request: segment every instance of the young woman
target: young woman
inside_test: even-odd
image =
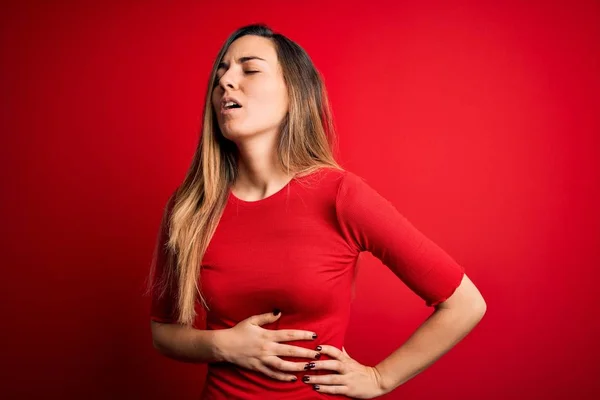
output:
[[[201,138],[188,174],[166,205],[151,272],[152,294],[151,325],[154,346],[164,355],[182,361],[208,363],[208,373],[202,399],[312,399],[334,394],[355,398],[372,398],[388,393],[429,366],[452,347],[475,326],[485,313],[485,302],[460,265],[407,221],[391,204],[355,174],[340,167],[333,157],[334,133],[324,85],[308,55],[298,44],[260,24],[237,29],[226,41],[215,61],[206,100]],[[352,288],[358,255],[365,250],[376,256],[435,311],[402,346],[376,366],[363,365],[348,355],[343,347],[350,310]],[[196,323],[197,307],[205,307],[207,328]],[[379,326],[367,340],[377,340]]]

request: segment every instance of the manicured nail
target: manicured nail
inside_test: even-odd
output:
[[[315,333],[313,333],[312,338],[315,339],[317,338],[317,334]]]
[[[280,310],[276,308],[276,309],[273,310],[273,314],[276,316],[280,314],[281,311]]]
[[[309,376],[303,376],[303,379],[302,377],[303,382],[309,382],[310,378]]]
[[[315,359],[320,359],[321,355],[321,353],[318,353],[315,355]]]
[[[304,368],[306,370],[311,369],[309,368],[313,368],[317,365],[313,362],[309,363],[307,363]]]
[[[292,382],[296,382],[297,381],[297,377],[293,377],[291,381]]]
[[[321,351],[322,349],[322,345],[321,347],[320,345],[316,347],[316,351]]]
[[[313,385],[313,389],[317,391],[321,388],[320,387],[319,385]]]

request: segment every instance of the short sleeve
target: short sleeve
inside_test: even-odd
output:
[[[158,232],[154,250],[151,268],[152,273],[151,276],[151,303],[150,314],[151,320],[164,323],[177,323],[176,294],[176,286],[168,278],[168,269],[172,267],[169,261],[169,252],[167,246],[169,238],[169,221],[173,203],[173,195],[167,203],[163,215]]]
[[[359,251],[369,251],[391,270],[414,292],[424,300],[427,306],[435,306],[449,298],[460,284],[465,271],[454,259],[417,229],[387,200],[371,187],[360,177],[349,171],[345,171],[338,188],[336,200],[336,211],[341,230],[349,244]]]

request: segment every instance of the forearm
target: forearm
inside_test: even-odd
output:
[[[409,338],[405,343],[375,367],[381,376],[382,386],[386,393],[390,392],[400,385],[406,382],[427,368],[453,347],[473,329],[484,315],[485,309],[481,307],[469,308],[471,309],[438,308]]]
[[[152,322],[152,334],[154,347],[162,354],[170,358],[185,362],[196,363],[204,363],[224,361],[222,352],[219,346],[219,337],[223,332],[220,330],[201,330],[177,324],[166,324]]]

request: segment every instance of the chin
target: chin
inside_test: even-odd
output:
[[[250,132],[245,131],[247,130],[241,129],[237,129],[233,127],[225,128],[224,126],[221,130],[221,131],[224,137],[232,141],[235,141],[245,137],[251,136],[253,134]]]

